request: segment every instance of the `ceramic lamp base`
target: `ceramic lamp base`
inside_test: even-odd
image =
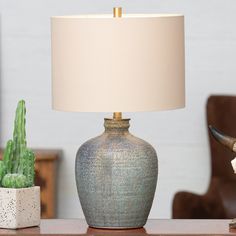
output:
[[[40,187],[34,185],[34,187],[14,189],[15,188],[0,188],[0,228],[14,229],[21,228],[36,226],[40,225]]]
[[[111,119],[105,119],[105,132],[101,135],[86,142],[79,148],[76,159],[76,180],[79,197],[86,220],[89,226],[97,228],[103,228],[118,229],[143,227],[147,220],[152,204],[156,187],[158,169],[157,156],[153,147],[146,142],[130,134],[128,130],[129,126],[129,119],[123,119],[119,120]]]

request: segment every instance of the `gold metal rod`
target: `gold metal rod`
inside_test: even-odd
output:
[[[113,17],[116,17],[114,18],[118,17],[122,17],[122,8],[120,7],[114,7],[113,10]],[[120,112],[114,112],[113,115],[113,119],[116,120],[121,120],[122,118],[122,113]]]
[[[122,112],[114,112],[113,115],[113,119],[116,120],[121,120],[122,118]]]
[[[122,17],[122,8],[120,7],[114,7],[113,10],[113,17]]]

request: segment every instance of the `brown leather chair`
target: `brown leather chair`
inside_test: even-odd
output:
[[[173,202],[172,213],[172,217],[175,219],[218,219],[227,218],[231,219],[236,217],[236,177],[231,166],[231,161],[235,155],[216,141],[208,131],[211,155],[211,181],[207,192],[203,196],[188,192],[179,192],[175,194]],[[236,137],[236,96],[210,96],[208,99],[206,108],[207,116],[207,124],[210,124],[230,136]]]

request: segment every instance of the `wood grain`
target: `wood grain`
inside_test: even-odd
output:
[[[40,227],[36,227],[24,229],[16,230],[10,230],[0,229],[0,236],[5,235],[32,235],[36,236],[43,235],[61,235],[65,236],[74,235],[83,235],[88,236],[97,235],[95,236],[103,235],[107,236],[108,235],[114,236],[119,235],[124,235],[129,236],[138,235],[142,236],[147,235],[166,236],[179,235],[177,236],[196,235],[194,236],[213,235],[223,236],[230,235],[236,235],[236,230],[229,230],[229,225],[230,220],[148,220],[148,221],[144,228],[127,230],[104,230],[91,228],[86,224],[85,220],[77,219],[52,219],[50,220],[41,220],[41,224]]]

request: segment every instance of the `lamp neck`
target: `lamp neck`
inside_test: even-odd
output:
[[[129,119],[118,119],[120,120],[113,119],[109,119],[105,118],[104,121],[105,133],[110,133],[115,134],[126,133],[130,131],[128,130],[130,126],[129,121],[131,120]]]

